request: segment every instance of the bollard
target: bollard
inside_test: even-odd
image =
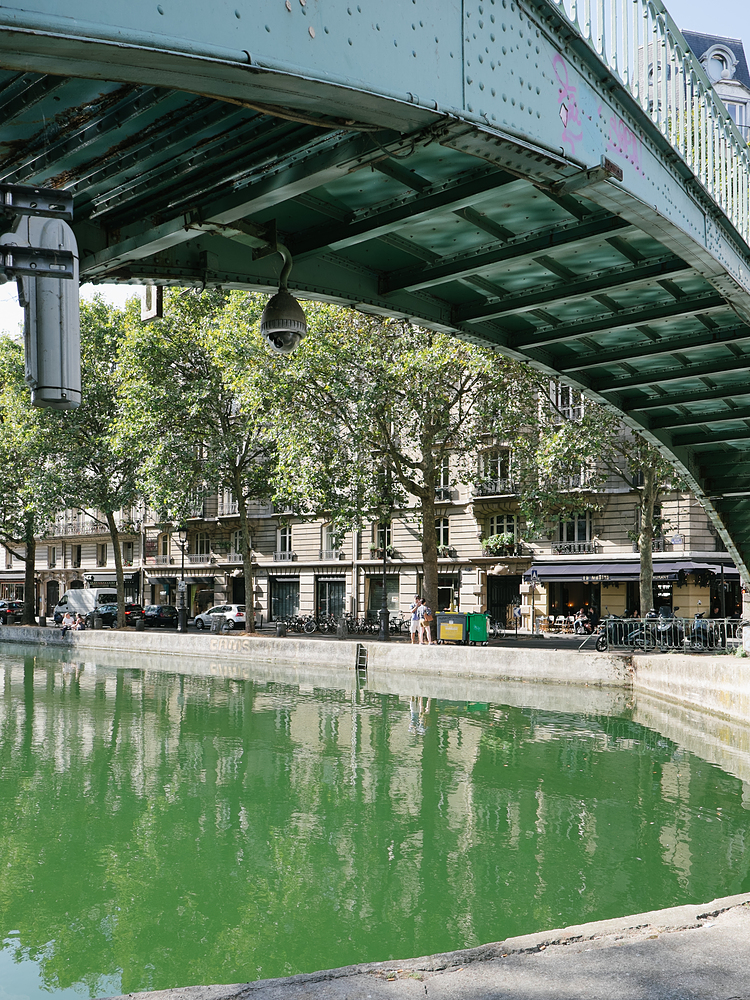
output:
[[[45,615],[40,615],[38,621],[39,627],[44,628],[48,627],[47,626],[47,620]]]
[[[94,614],[93,619],[93,623],[92,627],[96,630],[100,630],[103,624],[103,620],[100,615]]]
[[[224,616],[222,615],[215,614],[211,616],[211,620],[210,633],[220,633],[222,629],[224,622]]]
[[[287,633],[287,627],[285,623],[277,620],[276,625],[276,637],[286,637]]]
[[[135,627],[136,631],[145,631],[145,619],[141,618],[136,620]]]

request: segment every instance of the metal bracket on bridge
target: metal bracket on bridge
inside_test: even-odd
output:
[[[73,197],[66,192],[24,185],[0,184],[0,196],[2,200],[0,207],[0,214],[10,219],[20,216],[33,216],[60,219],[69,222],[73,222]]]
[[[6,223],[11,231],[5,234],[0,246],[0,283],[22,277],[49,277],[63,279],[73,279],[75,274],[75,258],[73,252],[57,247],[32,246],[28,240],[28,232],[23,233],[22,219],[29,217],[58,220],[62,222],[73,221],[73,198],[68,193],[50,189],[22,185],[0,184],[0,223]],[[19,233],[19,240],[9,238]]]
[[[217,235],[230,239],[239,239],[251,247],[254,260],[277,252],[277,231],[275,219],[263,224],[253,223],[240,219],[228,224],[208,222],[204,222],[197,211],[192,211],[186,222],[186,229],[196,230],[212,235]]]
[[[20,276],[41,277],[49,277],[72,280],[74,276],[74,256],[71,251],[5,243],[0,243],[0,269],[6,279],[14,279]]]
[[[623,171],[621,167],[606,157],[602,156],[600,165],[582,170],[572,176],[551,185],[552,192],[557,195],[569,194],[581,190],[610,179],[623,181]]]

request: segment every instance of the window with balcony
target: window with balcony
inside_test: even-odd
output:
[[[209,535],[205,532],[197,532],[195,538],[194,549],[194,553],[198,555],[209,555],[211,548]]]
[[[48,546],[48,556],[47,560],[48,564],[48,568],[55,568],[57,563],[57,552],[56,547],[52,546]]]
[[[383,548],[387,548],[391,546],[391,522],[386,523],[380,522],[374,526],[374,540],[377,548],[382,552]]]
[[[170,537],[169,533],[163,533],[159,539],[159,553],[163,558],[167,558],[170,553]]]
[[[450,545],[450,530],[448,517],[435,518],[436,538],[438,550],[447,550]]]
[[[277,547],[274,556],[275,559],[285,561],[295,559],[295,554],[293,550],[292,525],[286,524],[279,527],[277,531]]]
[[[498,514],[489,516],[487,523],[487,533],[488,537],[511,534],[514,539],[518,540],[518,516],[515,514]]]
[[[341,551],[337,535],[333,525],[329,524],[323,526],[321,534],[321,543],[320,558],[325,560],[332,559],[338,559]]]
[[[13,565],[13,555],[10,550],[6,549],[5,554],[5,569],[12,569]]]
[[[132,567],[133,563],[134,549],[133,541],[127,541],[122,544],[122,561],[124,566]]]
[[[97,552],[96,563],[97,567],[103,567],[107,566],[108,554],[108,547],[107,543],[97,544]]]
[[[550,397],[559,418],[570,421],[580,421],[583,416],[584,410],[583,398],[580,391],[568,386],[553,382],[550,387]]]
[[[441,502],[449,501],[452,499],[451,480],[450,460],[448,455],[444,455],[438,470],[436,489],[436,501]]]
[[[511,479],[511,449],[506,447],[492,449],[482,454],[480,458],[480,480],[475,490],[477,495],[490,495],[507,494],[513,492],[513,485]]]
[[[81,568],[81,560],[82,546],[79,544],[75,544],[71,546],[71,564],[73,568]]]
[[[592,520],[590,511],[584,511],[559,520],[557,531],[557,540],[552,543],[553,552],[560,554],[579,554],[592,553],[596,550],[592,539]]]

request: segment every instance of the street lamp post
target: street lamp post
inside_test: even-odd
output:
[[[185,546],[188,536],[188,532],[186,526],[181,526],[178,530],[178,536],[181,549],[181,578],[178,587],[179,596],[178,619],[178,632],[184,633],[187,632],[186,586],[184,578]]]
[[[374,462],[381,460],[383,464],[382,483],[384,492],[382,508],[388,507],[388,520],[378,521],[378,531],[382,523],[382,555],[383,559],[382,582],[383,591],[381,608],[379,612],[379,640],[384,641],[390,640],[389,616],[386,585],[387,567],[388,527],[393,511],[393,503],[391,493],[391,479],[388,453],[386,449],[374,449],[371,453]],[[379,516],[386,517],[383,512]]]
[[[387,522],[383,524],[383,561],[382,582],[383,592],[381,609],[379,613],[380,620],[379,639],[383,641],[388,641],[390,637],[389,622],[389,611],[387,605],[386,576],[387,574]]]

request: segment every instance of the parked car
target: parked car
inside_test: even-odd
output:
[[[210,628],[212,620],[211,616],[215,614],[222,614],[225,619],[224,627],[230,630],[237,628],[244,628],[246,623],[246,606],[238,604],[223,604],[212,608],[195,617],[195,624],[198,629]]]
[[[145,607],[143,616],[146,627],[177,627],[178,623],[178,612],[176,607],[165,605],[150,605]]]
[[[105,626],[114,627],[117,623],[117,604],[105,604],[97,607],[94,613],[102,618],[102,624]],[[127,604],[125,607],[125,625],[134,625],[136,621],[145,616],[143,609],[140,605],[134,604]]]
[[[4,625],[8,623],[8,617],[23,614],[24,602],[16,600],[2,600],[0,603],[0,624]]]

